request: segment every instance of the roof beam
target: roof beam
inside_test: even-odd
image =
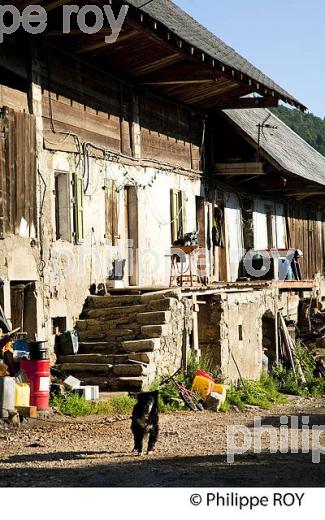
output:
[[[71,2],[71,0],[56,0],[44,6],[44,9],[48,12],[52,11],[61,6],[72,3]]]
[[[78,55],[85,54],[89,52],[98,50],[107,47],[107,43],[105,40],[105,38],[101,38],[100,41],[89,43],[84,44],[79,47],[75,50],[76,55]],[[129,39],[133,37],[137,33],[134,31],[130,31],[132,32],[124,32],[126,33],[120,35],[118,39],[118,44]],[[110,35],[111,31],[111,29],[106,27],[102,32],[103,33],[107,35]]]
[[[237,163],[215,163],[214,174],[220,176],[231,176],[236,175],[234,176],[253,175],[265,175],[264,168],[264,164],[261,162],[241,162]]]
[[[174,53],[169,55],[151,62],[147,62],[141,65],[136,66],[129,71],[128,71],[130,75],[138,76],[159,70],[164,68],[172,63],[176,63],[182,61],[183,57],[178,53]]]
[[[298,198],[296,199],[299,200],[303,200],[309,197],[311,197],[320,196],[325,197],[325,191],[321,192],[323,191],[317,190],[319,191],[309,192],[304,191],[293,193],[287,194],[287,196],[294,197]]]
[[[194,80],[178,80],[166,81],[148,82],[140,83],[137,85],[146,86],[154,86],[175,85],[197,84],[212,83],[213,80],[209,79],[198,79]]]

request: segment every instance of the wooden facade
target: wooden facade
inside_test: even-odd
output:
[[[181,105],[146,94],[141,90],[127,85],[86,65],[81,65],[79,61],[57,55],[47,57],[48,63],[44,64],[42,75],[43,94],[42,103],[45,147],[50,150],[71,151],[78,151],[78,142],[89,144],[88,150],[90,154],[98,154],[98,148],[115,152],[131,157],[168,164],[189,170],[193,170],[198,172],[202,170],[202,144],[204,128],[204,119],[202,115]]]
[[[305,279],[312,279],[317,274],[325,274],[325,213],[312,206],[306,206],[293,202],[287,205],[286,211],[288,247],[297,248],[303,250],[304,256],[300,261],[302,269],[302,274]]]
[[[35,236],[37,226],[36,187],[36,141],[35,118],[23,112],[16,112],[12,109],[3,107],[0,112],[0,237],[3,238],[8,235],[13,234],[28,236]]]

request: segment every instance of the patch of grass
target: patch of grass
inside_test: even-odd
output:
[[[72,393],[68,393],[64,396],[53,396],[51,400],[51,405],[64,415],[74,417],[94,415],[112,416],[113,415],[127,415],[131,413],[136,401],[132,398],[126,396],[118,397],[114,397],[105,401],[93,402],[95,401],[86,401],[84,398]]]
[[[268,409],[275,405],[287,402],[287,400],[285,396],[279,392],[275,381],[273,377],[265,375],[263,375],[259,381],[248,380],[244,381],[244,385],[241,383],[233,384],[228,388],[227,393],[226,402],[221,407],[221,411],[226,412],[235,407],[240,410],[244,410],[246,405],[250,405],[259,407],[263,409]]]

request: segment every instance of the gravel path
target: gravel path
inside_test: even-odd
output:
[[[13,429],[0,430],[0,487],[25,487],[167,487],[282,486],[325,486],[324,455],[320,464],[312,464],[311,454],[291,454],[269,453],[267,435],[264,439],[262,454],[247,453],[236,457],[234,465],[226,462],[227,445],[226,430],[228,425],[242,424],[251,429],[255,416],[262,416],[264,425],[272,425],[279,430],[281,415],[309,415],[311,425],[325,424],[325,399],[305,400],[300,398],[266,412],[259,410],[250,410],[244,413],[234,412],[226,414],[205,412],[199,413],[178,413],[161,415],[160,426],[161,431],[155,454],[149,456],[139,457],[132,454],[132,440],[129,417],[73,419],[52,415],[50,421],[31,421],[18,431]],[[323,443],[325,453],[325,437]]]

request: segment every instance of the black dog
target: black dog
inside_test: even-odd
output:
[[[158,395],[158,391],[136,394],[137,402],[133,409],[131,430],[132,430],[134,437],[134,449],[139,455],[143,454],[144,444],[149,436],[147,455],[154,450],[157,441],[159,430],[159,418]]]

